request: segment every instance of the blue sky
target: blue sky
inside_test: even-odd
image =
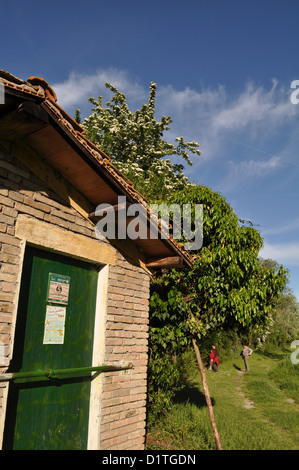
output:
[[[90,113],[89,97],[103,95],[106,102],[110,98],[104,86],[107,80],[125,93],[132,110],[139,108],[148,99],[150,81],[157,82],[157,120],[163,114],[172,116],[174,122],[166,137],[169,141],[178,136],[199,142],[202,156],[193,158],[194,165],[185,169],[191,180],[206,185],[225,196],[239,217],[250,220],[263,235],[265,246],[260,255],[274,259],[290,270],[290,285],[299,301],[299,185],[299,105],[291,103],[291,82],[299,79],[299,63],[297,57],[299,33],[298,23],[299,1],[255,0],[249,2],[233,0],[208,2],[199,0],[172,1],[166,0],[143,2],[132,0],[107,2],[102,0],[81,2],[68,0],[45,2],[27,0],[2,5],[0,34],[1,46],[1,68],[23,79],[34,75],[45,78],[57,92],[58,103],[73,116],[75,108],[80,108],[83,117]]]

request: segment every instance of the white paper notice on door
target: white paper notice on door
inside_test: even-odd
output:
[[[58,306],[53,306],[47,305],[45,322],[43,344],[64,344],[65,329],[66,307]]]

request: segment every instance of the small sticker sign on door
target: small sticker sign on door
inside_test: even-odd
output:
[[[47,305],[46,310],[46,314],[44,332],[43,344],[64,344],[65,325],[66,311],[66,307],[60,306],[53,306]]]
[[[68,303],[70,283],[70,277],[53,273],[49,273],[48,296],[48,302],[57,303],[67,305]]]

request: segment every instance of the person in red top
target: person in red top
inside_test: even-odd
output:
[[[215,344],[212,345],[212,350],[209,356],[209,370],[212,370],[213,365],[214,367],[216,372],[218,372],[219,358],[219,352]]]

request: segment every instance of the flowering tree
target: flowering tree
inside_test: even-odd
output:
[[[93,113],[81,123],[87,137],[110,157],[112,161],[134,184],[135,188],[150,200],[162,200],[174,191],[180,190],[191,184],[183,173],[184,165],[171,162],[170,157],[181,157],[187,164],[192,165],[189,155],[190,152],[198,156],[201,154],[198,142],[185,142],[183,137],[177,137],[174,144],[164,140],[164,132],[170,129],[169,125],[173,122],[170,116],[162,116],[160,121],[156,121],[155,114],[156,84],[151,81],[149,100],[147,104],[142,104],[141,109],[131,112],[127,104],[125,95],[107,82],[105,86],[115,94],[105,108],[102,103],[103,98],[99,95],[98,100],[90,97],[90,102],[94,105],[92,109]],[[79,113],[77,109],[76,114],[78,120]]]

